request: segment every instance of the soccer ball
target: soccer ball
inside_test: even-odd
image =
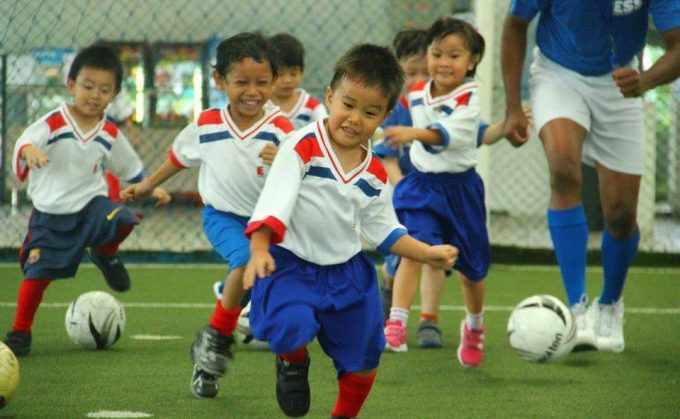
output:
[[[510,316],[507,327],[509,341],[512,348],[524,359],[531,362],[544,363],[558,359],[571,351],[575,345],[576,325],[571,311],[558,299],[549,295],[535,295],[525,299],[514,308]]]
[[[0,343],[0,409],[7,405],[14,395],[19,384],[20,378],[20,370],[18,361],[11,349],[1,342]]]
[[[242,310],[237,321],[237,326],[234,335],[237,342],[241,345],[247,348],[259,350],[265,350],[269,349],[268,343],[265,341],[258,340],[254,338],[249,322],[249,315],[251,306],[249,302]]]
[[[90,349],[103,349],[111,346],[119,339],[124,330],[126,322],[126,316],[123,306],[110,294],[100,291],[91,291],[81,295],[69,305],[65,319],[66,331],[71,340],[81,348]]]

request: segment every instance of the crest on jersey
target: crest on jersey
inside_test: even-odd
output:
[[[631,14],[641,9],[643,4],[643,0],[613,0],[613,16],[623,16]]]
[[[36,263],[40,258],[40,249],[38,248],[34,248],[33,250],[32,248],[27,259],[27,263],[30,264]]]

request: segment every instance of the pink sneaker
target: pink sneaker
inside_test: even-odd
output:
[[[483,361],[483,352],[484,330],[469,330],[463,319],[460,330],[461,342],[457,351],[457,357],[462,366],[467,367],[476,367]]]
[[[405,352],[408,350],[406,340],[407,342],[407,330],[400,320],[387,320],[385,330],[386,343],[385,350],[393,352]]]

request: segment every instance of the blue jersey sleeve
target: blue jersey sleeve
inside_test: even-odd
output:
[[[510,5],[509,14],[527,19],[528,20],[532,20],[536,15],[539,11],[539,7],[538,3],[542,2],[539,0],[512,0]]]
[[[675,29],[680,27],[680,1],[674,0],[651,0],[650,7],[650,13],[656,27],[661,33],[669,30]]]
[[[408,109],[403,103],[406,101],[400,100],[395,107],[390,115],[386,119],[381,126],[384,128],[392,126],[413,126],[413,124],[410,113]]]
[[[486,131],[489,126],[489,125],[486,121],[482,120],[480,120],[477,137],[477,147],[481,147],[483,144],[483,138]]]

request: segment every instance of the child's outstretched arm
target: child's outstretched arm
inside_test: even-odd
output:
[[[251,238],[251,256],[244,273],[243,280],[243,288],[247,290],[253,286],[257,278],[263,278],[273,273],[276,268],[274,260],[269,251],[272,235],[272,230],[268,226],[264,225],[252,233]]]
[[[458,249],[450,245],[429,245],[414,238],[408,235],[404,235],[397,239],[390,249],[390,252],[404,257],[426,263],[436,268],[447,270],[451,269],[458,256]]]
[[[131,201],[149,195],[153,192],[156,195],[155,189],[161,184],[181,170],[181,169],[168,158],[163,163],[158,169],[139,183],[133,184],[121,190],[120,197],[125,201]]]
[[[406,144],[414,140],[417,140],[425,144],[436,145],[440,145],[444,143],[444,138],[438,130],[433,129],[409,127],[410,126],[391,126],[384,129],[385,142],[390,145],[401,145]]]
[[[50,161],[49,156],[41,149],[34,145],[30,144],[21,149],[21,158],[25,160],[27,166],[31,169],[35,169],[43,167],[48,165]]]

